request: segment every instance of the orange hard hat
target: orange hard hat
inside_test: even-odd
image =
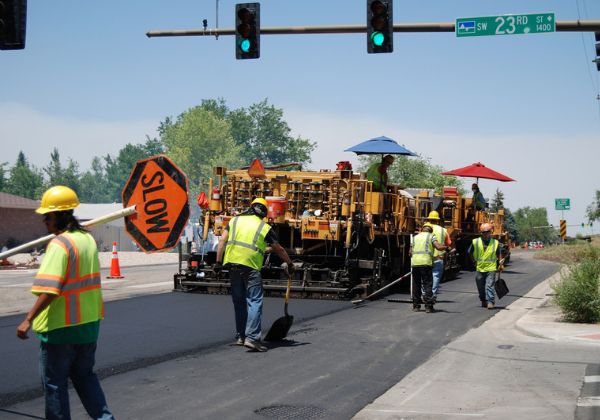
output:
[[[484,223],[480,225],[480,230],[483,234],[483,232],[489,232],[493,230],[493,227],[491,223]]]

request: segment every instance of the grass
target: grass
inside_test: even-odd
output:
[[[600,323],[600,243],[598,238],[594,238],[591,243],[580,241],[573,241],[567,244],[547,248],[537,253],[535,258],[549,260],[566,264],[568,268],[561,273],[561,280],[551,286],[555,293],[554,301],[562,311],[565,321],[580,323]]]

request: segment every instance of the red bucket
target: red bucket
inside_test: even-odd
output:
[[[281,223],[285,222],[285,215],[287,203],[285,197],[269,196],[265,197],[268,207],[268,212],[267,216],[271,219],[276,223]]]

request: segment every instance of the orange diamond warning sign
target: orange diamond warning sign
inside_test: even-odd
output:
[[[187,177],[166,155],[158,155],[137,162],[122,192],[122,198],[124,207],[136,205],[136,214],[125,219],[125,226],[127,231],[136,243],[146,252],[153,252],[171,249],[176,245],[190,215],[187,190]]]

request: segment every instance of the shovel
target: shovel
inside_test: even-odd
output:
[[[273,324],[268,332],[264,338],[265,341],[281,341],[286,337],[289,330],[293,323],[294,316],[288,314],[288,303],[291,286],[291,275],[288,275],[287,287],[286,289],[284,309],[284,316],[277,319]]]

